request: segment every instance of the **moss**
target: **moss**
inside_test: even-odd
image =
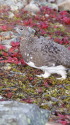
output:
[[[36,77],[36,74],[38,74],[42,73],[42,71],[37,69],[32,68],[28,66],[19,65],[13,64],[9,64],[11,65],[11,69],[9,70],[3,69],[1,73],[0,74],[0,95],[1,95],[7,99],[9,98],[9,95],[11,91],[12,95],[10,98],[10,99],[17,100],[21,102],[30,103],[35,103],[41,107],[41,108],[48,109],[54,111],[54,110],[58,110],[58,112],[61,112],[70,113],[70,102],[69,104],[70,96],[70,74],[68,74],[68,77],[64,80],[58,80],[55,78],[59,76],[55,75],[53,75],[48,78],[45,79]],[[39,20],[35,19],[35,16],[27,15],[29,14],[22,12],[24,11],[19,11],[21,12],[14,12],[15,15],[12,20],[6,18],[9,18],[7,17],[5,18],[6,14],[3,18],[2,16],[1,23],[3,19],[3,22],[9,24],[8,30],[14,31],[13,30],[13,28],[15,24],[19,25],[24,25],[23,21],[24,23],[28,19],[32,19],[33,22],[29,23],[35,30],[36,28],[37,36],[39,36],[41,35],[40,31],[41,29],[34,25],[33,27],[33,23],[36,23],[34,24],[38,24],[43,21],[47,22],[48,22],[48,28],[44,29],[43,30],[47,33],[43,35],[45,36],[45,37],[49,35],[50,36],[54,39],[57,38],[61,39],[67,36],[69,40],[70,33],[68,32],[66,32],[66,28],[65,25],[59,26],[63,23],[60,23],[52,18],[50,19],[51,16],[49,16],[49,21],[47,20],[48,21],[45,20],[47,19],[42,17],[42,14],[44,16],[43,11],[41,16],[40,14],[36,16],[40,16],[40,18]],[[61,34],[57,36],[55,32],[57,31],[61,31],[59,32],[63,34],[61,36]],[[1,49],[0,54],[1,57],[3,54]],[[67,48],[70,45],[66,45]],[[7,52],[6,50],[3,51]],[[5,55],[4,58],[6,58]],[[44,84],[47,83],[47,85]],[[3,66],[5,65],[4,63]]]

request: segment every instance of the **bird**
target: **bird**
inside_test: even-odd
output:
[[[61,77],[56,79],[66,79],[67,75],[67,68],[70,68],[70,50],[63,45],[57,44],[59,43],[54,42],[54,40],[49,37],[45,37],[43,36],[37,37],[35,34],[36,31],[32,28],[28,26],[18,26],[17,25],[16,30],[20,35],[21,33],[20,46],[20,51],[23,58],[27,65],[28,65],[34,68],[40,69],[45,73],[38,75],[35,76],[40,77],[47,78],[52,74],[56,74],[54,73],[61,75]]]

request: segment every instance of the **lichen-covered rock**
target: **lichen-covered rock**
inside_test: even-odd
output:
[[[48,120],[48,119],[50,112],[48,110],[40,109],[38,106],[34,104],[30,104],[22,103],[14,101],[0,101],[0,125],[45,125]]]
[[[52,123],[47,123],[44,125],[60,125],[62,124],[56,123],[54,123],[50,122]]]
[[[46,0],[50,3],[53,3],[57,4],[58,8],[58,10],[62,11],[65,10],[70,11],[70,0]]]
[[[3,6],[8,6],[12,9],[10,10],[16,10],[20,9],[26,5],[27,5],[27,0],[0,0],[0,4],[1,8]]]
[[[45,5],[46,4],[46,0],[33,0],[29,1],[29,4],[28,4],[24,7],[24,11],[25,10],[31,13],[31,14],[35,14],[40,11],[40,9],[39,5],[40,7],[43,3]]]
[[[36,5],[43,6],[47,6],[53,9],[59,10],[58,9],[58,8],[56,4],[55,3],[51,4],[51,2],[47,0],[34,0],[30,1],[32,2]]]
[[[28,3],[28,0],[0,0],[0,8],[4,8],[2,9],[7,8],[8,16],[9,18],[13,18],[15,16],[13,12],[18,10],[22,8],[24,8],[24,5],[25,7]],[[3,14],[2,12],[0,16],[3,16]]]
[[[25,10],[33,14],[34,14],[40,11],[40,7],[39,9],[38,5],[35,4],[31,2],[31,3],[25,6],[24,10]]]
[[[40,11],[40,6],[45,5],[47,5],[52,8],[56,8],[57,9],[56,5],[52,5],[51,3],[46,2],[46,0],[9,0],[11,1],[7,0],[0,0],[0,8],[4,8],[4,7],[9,9],[6,10],[10,12],[8,12],[8,17],[11,18],[12,18],[16,15],[14,15],[14,11],[20,10],[20,9],[24,8],[24,10],[25,10],[32,14],[35,14]],[[3,16],[3,15],[2,14],[2,16]]]
[[[54,3],[58,4],[64,2],[62,1],[67,1],[65,0],[45,0],[50,3]]]
[[[58,9],[61,11],[65,10],[70,11],[70,0],[66,0],[58,4]]]
[[[17,42],[21,41],[20,40],[19,34],[17,33],[15,33],[11,31],[7,31],[3,32],[0,32],[1,37],[0,44],[1,44],[5,46],[7,50],[11,48],[12,47],[11,44],[12,41]]]

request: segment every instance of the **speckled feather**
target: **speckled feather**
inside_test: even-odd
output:
[[[27,34],[29,33],[27,32],[26,36],[24,32],[26,31],[24,29],[23,36],[22,35],[21,40],[20,49],[23,57],[26,62],[27,62],[31,61],[35,63],[36,66],[44,66],[42,65],[46,66],[44,65],[49,66],[53,66],[53,64],[58,65],[63,65],[67,67],[70,67],[70,50],[69,50],[63,45],[59,45],[61,44],[56,43],[51,39],[48,37],[42,37],[42,36],[39,38],[32,35],[34,34],[29,35],[31,34]],[[25,28],[28,30],[28,27]],[[28,55],[29,53],[29,57]]]
[[[51,74],[56,73],[61,75],[64,80],[66,77],[66,71],[65,71],[67,67],[70,67],[70,51],[63,45],[59,45],[61,44],[56,43],[51,39],[48,37],[39,36],[41,37],[39,38],[33,34],[35,34],[35,32],[32,28],[23,26],[22,31],[21,39],[20,48],[21,53],[26,63],[31,66],[35,68],[36,68],[40,69],[44,71],[44,74],[40,75],[42,77],[46,78],[50,76]]]

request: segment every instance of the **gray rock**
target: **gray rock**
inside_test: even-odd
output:
[[[0,44],[4,45],[7,49],[7,50],[11,48],[12,46],[11,47],[11,42],[19,42],[20,41],[20,37],[18,36],[21,36],[17,33],[15,33],[11,31],[7,31],[5,32],[1,32],[0,34],[2,37],[3,38],[0,42]]]
[[[34,13],[38,12],[40,10],[39,6],[43,5],[47,5],[52,8],[54,9],[54,8],[58,10],[59,7],[59,10],[61,6],[62,10],[68,10],[66,9],[70,10],[70,7],[68,3],[69,0],[56,0],[58,1],[54,0],[0,0],[0,7],[7,6],[8,7],[9,6],[10,7],[12,11],[9,11],[9,15],[8,16],[9,18],[13,18],[14,14],[13,11],[23,8],[28,11],[30,12],[30,11]],[[65,1],[65,5],[64,3]],[[63,6],[64,4],[64,8]],[[54,4],[51,4],[52,3]]]
[[[47,121],[48,123],[48,118],[50,114],[50,113],[49,111],[44,109],[40,109],[37,105],[33,104],[19,103],[21,102],[11,101],[1,101],[0,104],[0,125],[45,125],[46,123]]]
[[[58,4],[58,8],[60,11],[67,10],[65,11],[70,11],[70,0],[66,0]]]
[[[58,102],[60,100],[54,97],[51,97],[51,100],[54,102]]]
[[[41,36],[40,38],[36,37],[32,33],[33,30],[32,29],[30,33],[30,28],[28,27],[23,26],[22,29],[22,34],[20,46],[20,50],[23,57],[26,63],[31,66],[35,68],[37,68],[43,70],[45,72],[44,77],[42,73],[42,75],[40,75],[45,78],[49,76],[54,73],[60,74],[64,80],[66,77],[66,73],[65,69],[66,71],[65,67],[70,67],[70,50],[69,50],[63,45],[59,45],[61,44],[56,43],[51,39],[50,38]],[[49,69],[48,67],[49,65]]]
[[[47,0],[50,4],[51,2],[56,4],[58,9],[58,10],[62,11],[65,10],[70,11],[70,0]]]
[[[0,94],[0,99],[2,99],[2,96]]]
[[[25,7],[28,3],[28,0],[0,0],[0,8],[6,7],[7,9],[9,7],[11,10],[8,11],[8,18],[13,18],[15,16],[13,12],[22,8],[24,8],[24,5]],[[2,12],[0,16],[3,16]]]
[[[57,4],[59,4],[65,1],[68,1],[66,0],[55,0]]]
[[[18,10],[22,8],[24,8],[24,10],[28,10],[27,11],[32,13],[33,14],[38,12],[39,10],[40,12],[40,7],[38,6],[47,5],[52,8],[56,8],[57,10],[57,6],[56,5],[52,5],[51,3],[46,2],[46,0],[0,0],[0,7],[5,7],[3,6],[8,7],[10,7],[11,11],[10,9],[8,15],[9,18],[13,18],[15,16],[13,12],[14,11]],[[3,16],[3,14],[0,15]]]
[[[61,11],[66,10],[66,11],[70,11],[70,0],[45,0],[48,2],[48,6],[52,8],[54,8]],[[53,3],[54,4],[49,4],[49,3]]]
[[[31,3],[25,6],[24,10],[25,10],[31,13],[31,14],[35,14],[40,11],[40,7],[39,9],[38,5],[34,4],[36,3],[31,2]]]
[[[53,5],[50,1],[44,0],[32,0],[31,3],[32,1],[35,5],[42,6],[47,6],[53,9],[59,10],[58,9],[58,7],[56,3],[53,3]]]
[[[15,10],[20,9],[26,5],[27,4],[27,0],[0,0],[0,6],[4,6],[5,5],[10,7],[12,9],[10,10]]]
[[[65,0],[45,0],[50,3],[54,3],[58,4],[64,2],[62,1],[67,1]]]

